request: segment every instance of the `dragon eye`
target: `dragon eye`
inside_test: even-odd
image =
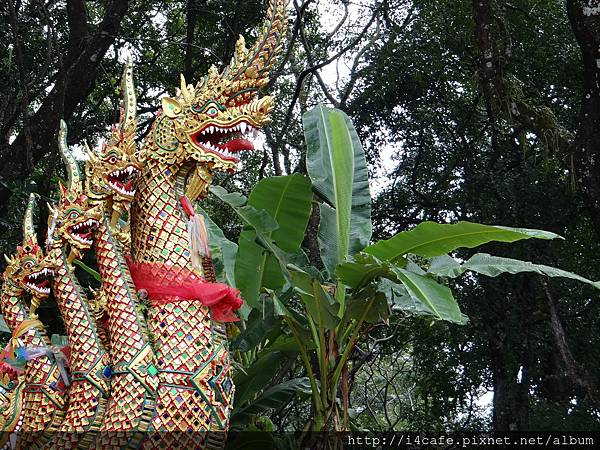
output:
[[[79,215],[77,212],[73,211],[74,212],[70,213],[69,217],[72,219],[76,219]]]
[[[116,156],[112,156],[108,159],[108,163],[113,165],[117,163],[118,160]]]
[[[211,117],[215,117],[218,113],[217,107],[211,106],[206,112],[207,115]]]
[[[31,261],[27,261],[29,262],[24,263],[24,267],[29,268],[33,267],[34,263]]]

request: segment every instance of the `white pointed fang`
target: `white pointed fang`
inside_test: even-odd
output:
[[[240,127],[242,134],[245,133],[247,124],[245,122],[241,122],[240,125]]]

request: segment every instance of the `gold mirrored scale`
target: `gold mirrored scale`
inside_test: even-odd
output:
[[[133,261],[139,263],[148,262],[164,264],[176,271],[195,270],[192,265],[187,227],[188,219],[178,200],[184,195],[191,201],[204,198],[216,170],[233,171],[237,165],[235,158],[222,157],[202,144],[198,137],[206,138],[206,132],[229,130],[242,122],[258,129],[266,124],[273,105],[272,97],[258,98],[258,90],[268,83],[268,71],[280,46],[285,14],[284,2],[272,0],[269,11],[270,18],[256,46],[247,51],[243,38],[238,40],[235,56],[227,69],[220,74],[213,66],[205,78],[192,86],[182,77],[176,97],[163,99],[163,112],[157,118],[137,157],[143,166],[137,181],[136,197],[133,203],[131,224]],[[152,422],[155,430],[222,430],[227,428],[234,390],[231,375],[226,338],[216,330],[222,326],[211,320],[209,311],[197,300],[163,304],[149,307],[149,326],[156,339],[157,356],[160,364],[159,378],[161,383],[157,400],[157,414]],[[173,444],[155,436],[148,447],[155,448]],[[202,264],[204,277],[212,276],[211,260]],[[200,444],[217,448],[222,445],[222,441]],[[176,244],[173,251],[166,247],[171,241]],[[195,344],[187,353],[180,349],[190,347],[188,342]],[[192,414],[194,421],[186,421],[186,414]],[[181,377],[180,372],[193,374]]]
[[[212,261],[205,255],[197,269],[191,263],[186,215],[181,208],[180,197],[185,196],[192,201],[204,198],[216,171],[235,171],[238,162],[228,145],[249,130],[258,129],[268,122],[274,101],[272,97],[258,97],[258,91],[268,83],[268,73],[281,47],[286,22],[286,1],[271,0],[261,35],[254,46],[247,50],[243,37],[239,38],[231,64],[221,73],[214,66],[195,86],[182,79],[175,97],[163,99],[163,106],[141,148],[136,147],[136,105],[131,62],[126,65],[122,80],[123,102],[120,120],[106,146],[97,152],[86,146],[89,157],[84,174],[68,150],[66,142],[66,124],[61,123],[59,145],[68,173],[68,183],[60,186],[60,204],[51,209],[45,264],[54,269],[53,290],[66,326],[72,351],[73,382],[69,390],[71,400],[65,415],[50,421],[54,429],[86,432],[81,445],[92,446],[98,430],[133,430],[138,432],[133,441],[142,442],[145,430],[227,430],[234,389],[224,325],[211,320],[210,311],[197,300],[189,299],[148,306],[147,319],[142,312],[147,305],[138,298],[124,258],[130,247],[133,262],[157,263],[157,277],[162,276],[160,267],[168,267],[176,271],[194,270],[208,281],[215,281]],[[72,260],[91,247],[90,229],[93,233],[95,253],[103,284],[90,305],[74,278]],[[146,448],[193,444],[208,448],[221,448],[222,439],[154,434],[142,444]],[[107,360],[103,343],[107,343],[110,354],[112,392],[104,376]],[[109,315],[107,336],[99,332],[95,320],[103,318],[104,310]],[[99,439],[95,445],[104,448],[120,448],[122,444]],[[131,202],[131,228],[118,226],[121,218],[128,219]],[[45,443],[59,446],[67,442],[55,437]],[[40,389],[48,388],[47,378],[37,381]],[[137,171],[134,195],[129,181]],[[146,406],[127,409],[126,404]],[[82,406],[76,414],[72,405]],[[111,395],[108,404],[103,394]],[[31,424],[40,419],[29,417]],[[40,429],[48,429],[47,422]]]
[[[9,328],[14,331],[28,318],[36,318],[34,309],[47,295],[44,283],[50,278],[51,266],[38,244],[33,225],[33,211],[36,198],[33,193],[29,199],[23,223],[23,244],[19,246],[15,255],[7,259],[8,264],[3,276],[3,285],[1,303],[3,315]],[[44,431],[65,405],[66,391],[50,389],[50,384],[57,382],[60,376],[59,370],[55,362],[45,356],[41,357],[27,364],[23,373],[15,383],[4,383],[6,406],[2,413],[2,431],[28,430],[33,431]],[[19,338],[24,347],[40,347],[49,345],[49,341],[43,330],[33,328]],[[32,314],[29,314],[25,299],[28,295],[31,299]]]

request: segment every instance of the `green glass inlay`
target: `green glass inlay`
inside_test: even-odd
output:
[[[155,376],[158,374],[158,369],[152,364],[150,364],[147,368],[147,372],[152,376],[154,377]]]

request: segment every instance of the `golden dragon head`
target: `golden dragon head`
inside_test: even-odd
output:
[[[92,237],[94,232],[98,228],[102,210],[100,205],[93,205],[89,198],[85,195],[81,171],[77,162],[67,145],[67,125],[61,120],[59,135],[59,149],[67,169],[67,186],[59,181],[59,204],[55,207],[49,206],[50,210],[48,236],[47,245],[52,248],[59,248],[66,244],[70,244],[72,249],[78,253],[91,247],[93,242]]]
[[[23,226],[23,240],[22,245],[18,246],[16,254],[10,257],[5,257],[7,266],[3,275],[5,286],[9,285],[18,293],[29,293],[40,301],[48,296],[50,292],[50,285],[54,272],[53,267],[45,256],[42,248],[38,245],[37,238],[33,224],[33,211],[35,204],[36,194],[31,193],[29,199],[28,204],[25,214]]]
[[[90,199],[103,201],[109,199],[119,204],[132,202],[135,194],[134,179],[141,167],[134,158],[136,147],[135,137],[137,124],[136,113],[136,99],[133,81],[133,64],[129,60],[122,75],[122,86],[123,102],[118,126],[114,127],[108,143],[98,152],[94,152],[86,145],[89,160],[85,163],[86,185],[86,193]]]
[[[252,150],[254,145],[246,138],[267,123],[275,101],[271,96],[259,97],[259,92],[269,81],[268,74],[282,46],[286,25],[286,0],[270,0],[268,16],[256,44],[250,49],[246,49],[244,37],[240,36],[236,44],[235,53],[229,65],[221,73],[213,65],[207,74],[195,85],[188,84],[182,75],[180,88],[175,97],[163,97],[162,102],[162,112],[157,119],[142,151],[142,159],[153,158],[168,164],[176,164],[191,161],[200,163],[211,171],[220,170],[234,172],[239,161],[237,153],[244,150]]]

